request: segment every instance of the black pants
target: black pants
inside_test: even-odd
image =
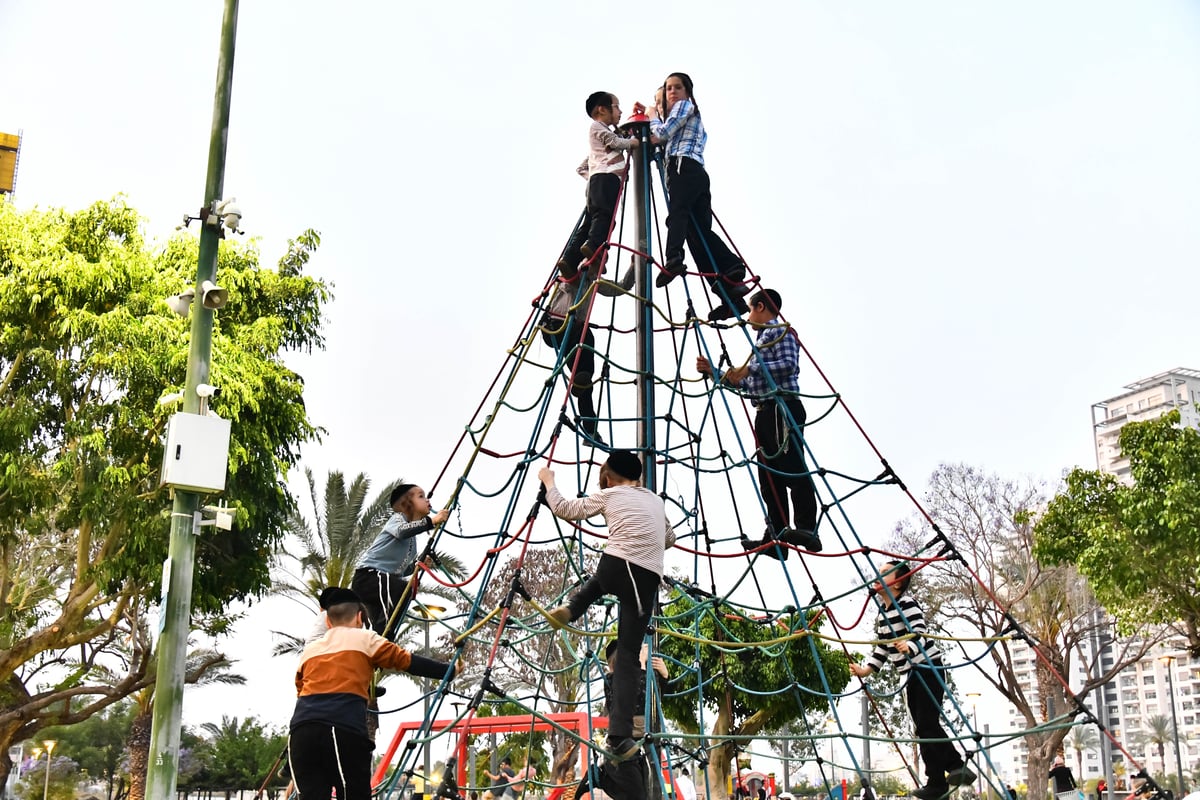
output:
[[[641,671],[639,660],[641,646],[656,605],[661,577],[653,572],[604,552],[600,557],[595,574],[571,598],[568,604],[572,621],[576,620],[603,595],[615,595],[619,602],[616,655],[613,674],[609,726],[609,738],[617,740],[632,737],[634,709],[639,692],[639,678]]]
[[[709,273],[708,280],[714,290],[721,275],[728,281],[741,283],[745,277],[745,265],[712,230],[711,194],[709,177],[703,166],[693,159],[685,157],[668,158],[667,171],[667,184],[669,195],[669,211],[666,223],[665,255],[668,263],[683,260],[683,247],[685,240],[700,273]]]
[[[790,492],[795,529],[815,532],[817,525],[817,503],[814,483],[805,462],[802,433],[807,414],[802,403],[797,397],[789,400],[770,401],[758,409],[755,419],[755,430],[759,451],[760,464],[758,471],[761,490],[771,528],[777,534],[789,525],[789,507],[788,496]],[[784,412],[785,406],[796,424],[794,429]]]
[[[320,723],[306,723],[291,729],[288,746],[289,765],[301,800],[328,800],[334,790],[339,800],[369,800],[371,794],[370,779],[372,742],[361,735]]]
[[[948,785],[946,772],[962,767],[964,762],[954,745],[947,740],[947,734],[941,725],[940,716],[942,702],[944,695],[944,686],[933,668],[926,666],[914,666],[909,671],[905,689],[906,699],[917,738],[935,740],[920,743],[919,748],[925,768],[928,786],[943,787]]]
[[[586,242],[594,253],[608,238],[621,188],[621,179],[618,175],[610,173],[598,173],[588,179],[587,195],[586,220],[575,231],[567,246],[565,257],[569,264],[578,265],[584,258],[580,247]]]
[[[585,325],[570,316],[566,321],[547,315],[542,322],[544,342],[559,353],[563,360],[564,370],[571,371],[571,393],[575,397],[580,416],[580,424],[588,434],[594,436],[598,427],[592,390],[595,378],[595,341],[591,325]]]
[[[370,568],[357,568],[353,576],[350,588],[360,597],[367,612],[368,621],[372,630],[381,635],[393,610],[403,595],[410,576],[386,573]]]

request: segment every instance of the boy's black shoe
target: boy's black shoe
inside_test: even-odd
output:
[[[386,688],[382,686],[376,686],[374,689],[374,696],[377,698],[384,696],[386,693]]]
[[[935,785],[926,785],[913,790],[912,794],[920,800],[941,800],[948,797],[951,790],[949,785],[933,786]]]
[[[655,283],[656,287],[661,288],[665,287],[677,277],[686,274],[686,269],[682,261],[675,261],[667,263],[657,277]]]
[[[715,322],[725,320],[746,313],[749,309],[745,301],[740,297],[734,297],[732,308],[728,303],[722,303],[709,312],[707,319],[711,322]]]
[[[768,544],[772,545],[760,551],[760,554],[766,556],[782,561],[786,561],[788,554],[788,548],[774,545],[775,539],[772,535],[769,528],[761,541],[756,542],[743,535],[741,538],[741,543],[744,549],[748,552],[760,547],[764,544]]]
[[[616,763],[628,760],[639,752],[640,747],[637,741],[628,737],[617,740],[610,738],[606,741],[606,748],[612,755],[611,762]]]
[[[823,548],[822,542],[817,534],[811,531],[794,529],[788,528],[779,537],[781,540],[812,552],[821,552]]]
[[[953,786],[970,785],[976,780],[977,776],[968,766],[964,765],[948,772],[947,777],[948,783]]]
[[[572,265],[564,258],[560,258],[556,264],[560,274],[564,279],[569,280],[573,279],[578,273],[578,265]]]

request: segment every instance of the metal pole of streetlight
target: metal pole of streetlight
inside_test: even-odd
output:
[[[45,770],[45,776],[43,800],[48,800],[48,795],[50,775],[50,770],[52,758],[52,753],[57,743],[55,740],[47,740],[42,742],[46,749],[46,754],[47,758]]]
[[[1186,794],[1180,749],[1180,740],[1176,713],[1172,671],[1173,671],[1173,664],[1176,659],[1172,654],[1161,658],[1166,667],[1168,684],[1168,695],[1171,708],[1171,713],[1178,782],[1178,796],[1182,797]]]
[[[164,583],[158,655],[146,791],[147,800],[172,800],[176,795],[187,643],[190,632],[191,602],[195,548],[194,517],[199,505],[199,493],[177,489],[173,501],[168,561]],[[207,223],[208,213],[202,213],[195,296],[190,309],[191,329],[183,407],[185,413],[200,414],[202,401],[195,388],[209,379],[214,310],[204,307],[200,287],[205,280],[215,282],[221,226]],[[238,0],[225,0],[203,208],[210,210],[222,199],[238,9]]]
[[[981,695],[979,692],[969,692],[966,696],[971,699],[972,709],[972,734],[978,734],[979,730],[977,712],[977,702]],[[983,794],[983,770],[984,759],[980,758],[977,764],[979,774],[978,783],[977,796],[982,798]],[[982,738],[979,742],[979,748],[982,752]]]
[[[430,720],[430,695],[432,691],[432,687],[430,678],[423,678],[423,713],[426,726],[426,740],[423,750],[424,763],[423,794],[426,798],[431,796],[430,788],[432,779],[431,750],[429,739],[432,735],[432,724]],[[431,657],[431,645],[430,634],[431,622],[445,612],[447,608],[420,603],[419,610],[424,620],[425,656]]]

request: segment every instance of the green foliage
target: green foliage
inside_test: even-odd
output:
[[[207,723],[200,728],[209,737],[206,745],[196,751],[203,765],[204,785],[213,788],[241,789],[260,785],[284,748],[287,740],[286,732],[268,727],[253,716],[242,720],[222,715],[221,724]],[[286,780],[275,774],[270,785],[283,786]]]
[[[1120,431],[1121,452],[1129,459],[1134,486],[1123,485],[1110,475],[1090,470],[1074,469],[1067,476],[1063,490],[1053,499],[1035,526],[1035,556],[1050,563],[1071,563],[1086,577],[1100,602],[1116,617],[1123,631],[1131,631],[1145,624],[1179,624],[1194,655],[1200,655],[1200,479],[1200,433],[1190,428],[1178,428],[1179,412],[1174,411],[1157,419],[1126,424]]]
[[[39,738],[57,740],[57,752],[70,757],[93,779],[107,783],[110,789],[124,771],[123,766],[126,752],[125,741],[137,707],[133,703],[125,702],[113,706],[74,725],[45,728]]]
[[[46,783],[47,758],[44,754],[27,767],[15,791],[18,800],[41,800],[44,796],[50,800],[74,800],[75,788],[79,775],[78,765],[73,759],[65,755],[55,755],[49,765],[49,784]]]
[[[58,209],[25,211],[0,203],[0,588],[0,711],[0,748],[54,723],[77,721],[146,685],[145,606],[156,601],[169,539],[169,492],[158,486],[165,428],[176,407],[159,405],[159,398],[185,385],[190,329],[163,301],[196,281],[197,240],[183,233],[155,250],[144,244],[137,213],[120,198],[74,213]],[[217,280],[230,290],[229,304],[215,315],[210,383],[223,388],[209,409],[233,423],[226,496],[237,508],[233,530],[206,529],[197,547],[192,605],[199,623],[218,629],[230,601],[260,595],[269,587],[269,564],[295,505],[286,488],[286,474],[299,458],[299,447],[321,433],[308,419],[302,400],[303,380],[282,362],[285,351],[322,347],[323,310],[331,295],[325,283],[299,273],[320,239],[310,230],[293,242],[280,271],[260,268],[256,246],[222,242]],[[24,686],[21,678],[53,660],[67,665],[68,678],[23,711],[41,686]],[[99,697],[75,714],[52,696],[61,690],[67,698]],[[125,664],[125,677],[100,665]]]
[[[807,628],[804,614],[792,613],[762,621],[726,613],[708,603],[702,605],[676,589],[661,613],[669,619],[672,627],[704,640],[751,643],[742,647],[700,644],[675,636],[660,636],[659,650],[667,659],[671,678],[662,701],[665,716],[689,732],[699,731],[700,686],[704,703],[712,709],[729,703],[731,731],[740,728],[754,715],[754,733],[766,727],[778,727],[811,711],[827,711],[830,696],[841,692],[850,679],[848,658],[814,636],[801,636],[772,644],[765,643],[807,631],[820,630],[819,622]]]

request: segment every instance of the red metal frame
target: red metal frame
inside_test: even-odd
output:
[[[582,739],[579,755],[580,763],[578,774],[585,774],[588,762],[589,738],[592,730],[608,728],[608,718],[604,716],[591,716],[582,712],[549,713],[543,716],[521,715],[493,717],[472,717],[457,723],[453,720],[437,720],[432,723],[432,732],[436,733],[448,730],[456,731],[457,779],[460,786],[467,785],[466,775],[467,763],[467,736],[492,733],[541,732],[562,728],[573,731]],[[371,779],[372,787],[377,787],[385,778],[403,739],[407,733],[419,731],[423,726],[423,720],[414,720],[401,723]]]

